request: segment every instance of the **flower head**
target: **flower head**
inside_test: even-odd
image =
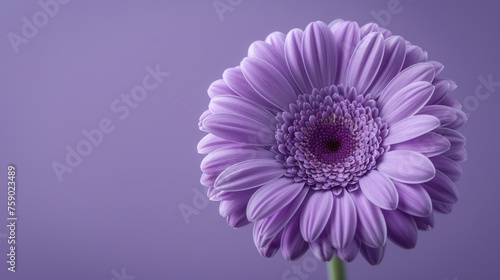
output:
[[[354,22],[338,20],[328,25],[314,21],[303,31],[295,28],[286,35],[275,31],[264,40],[254,42],[239,66],[225,70],[222,79],[216,81],[207,89],[211,99],[208,110],[201,115],[199,127],[208,134],[199,142],[198,151],[206,155],[201,164],[203,185],[207,186],[209,199],[220,202],[220,214],[226,217],[229,225],[236,228],[252,223],[255,246],[264,257],[272,257],[280,248],[285,259],[296,260],[310,248],[319,260],[328,261],[336,254],[345,261],[352,261],[360,252],[370,264],[378,264],[383,258],[387,238],[403,248],[414,248],[417,240],[417,230],[429,230],[434,224],[434,212],[449,213],[458,197],[455,183],[463,173],[458,163],[465,160],[464,137],[456,131],[467,120],[459,103],[450,94],[456,87],[453,81],[437,77],[443,69],[442,63],[427,60],[427,54],[420,48],[374,24],[359,26]]]

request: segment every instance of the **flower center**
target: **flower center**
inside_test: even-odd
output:
[[[352,153],[355,143],[351,132],[348,128],[338,124],[338,123],[333,122],[331,123],[322,123],[316,126],[311,132],[308,141],[308,151],[319,160],[324,163],[330,164],[341,161],[347,157],[348,155]]]
[[[296,182],[304,181],[314,189],[331,189],[337,194],[345,188],[350,191],[356,189],[359,178],[371,169],[375,167],[377,158],[386,150],[381,145],[382,140],[387,134],[387,126],[379,119],[375,101],[369,96],[358,96],[354,87],[333,86],[319,90],[315,89],[311,94],[300,95],[296,103],[290,105],[290,110],[277,115],[278,122],[276,135],[277,143],[272,150],[277,153],[277,157],[287,168],[286,176],[293,177]]]

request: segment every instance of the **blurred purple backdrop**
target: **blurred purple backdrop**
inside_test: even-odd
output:
[[[499,1],[414,1],[408,0],[306,1],[302,0],[262,1],[245,0],[169,1],[76,1],[49,7],[53,16],[44,17],[42,7],[34,0],[25,1],[1,0],[0,5],[0,119],[0,166],[5,175],[0,192],[0,225],[6,224],[7,166],[14,163],[17,168],[17,273],[7,272],[7,227],[0,227],[0,280],[41,279],[134,279],[139,280],[175,279],[326,279],[326,267],[308,255],[295,262],[285,261],[279,252],[273,259],[263,259],[254,247],[250,226],[235,232],[218,213],[218,202],[208,204],[196,194],[205,191],[199,182],[201,156],[196,153],[196,144],[204,134],[197,129],[198,116],[207,106],[206,88],[214,80],[220,78],[224,69],[239,64],[252,40],[261,40],[274,31],[286,32],[295,27],[304,28],[310,21],[321,20],[327,23],[337,18],[355,20],[362,25],[373,20],[429,51],[430,58],[445,63],[444,76],[454,79],[460,85],[455,94],[471,117],[462,131],[468,139],[469,160],[464,164],[464,177],[459,183],[460,199],[451,216],[438,215],[435,230],[420,233],[417,248],[409,251],[390,245],[381,266],[371,267],[360,257],[348,266],[349,279],[500,279],[497,267],[500,249],[500,190],[497,179],[500,157],[498,120],[500,65]],[[52,166],[53,162],[64,164],[68,146],[75,149],[85,138],[81,131],[96,129],[106,118],[109,124],[100,144],[87,151],[82,143],[79,148],[88,154],[59,180]],[[141,94],[136,92],[138,102],[121,100],[144,81],[149,66],[171,75],[158,78],[157,88]],[[179,208],[192,207],[196,212],[186,221],[180,213]],[[23,18],[42,27],[26,28],[23,36]],[[496,84],[485,87],[479,80],[490,76]],[[213,3],[228,9],[218,13]],[[294,266],[299,267],[303,273],[294,273]]]

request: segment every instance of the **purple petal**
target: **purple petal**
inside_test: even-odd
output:
[[[440,123],[438,119],[432,116],[426,115],[416,115],[407,118],[396,123],[389,127],[389,134],[384,140],[384,145],[390,145],[410,140],[429,132],[440,126]]]
[[[203,120],[204,127],[211,133],[221,138],[231,141],[246,144],[261,146],[269,146],[275,143],[274,130],[269,126],[265,126],[257,121],[251,119],[243,116],[228,114],[215,114],[207,117]]]
[[[251,222],[247,220],[246,214],[245,207],[243,207],[238,209],[233,213],[228,215],[227,218],[227,222],[230,227],[235,228],[240,228],[250,223]]]
[[[348,66],[346,77],[346,84],[348,85],[355,86],[359,94],[364,94],[369,87],[376,76],[380,67],[384,54],[384,40],[382,34],[372,33],[362,39],[354,51]]]
[[[449,150],[451,146],[449,140],[445,137],[439,134],[432,132],[430,132],[410,140],[397,144],[391,145],[391,150],[409,150],[417,152],[429,157],[435,156],[443,153]]]
[[[281,232],[265,247],[258,247],[256,243],[256,245],[258,250],[262,256],[266,258],[270,258],[274,256],[277,253],[281,246],[282,232]],[[254,230],[255,232],[255,228],[254,226]]]
[[[217,178],[215,182],[215,188],[225,191],[238,191],[252,189],[263,185],[280,177],[286,173],[286,171],[281,163],[274,160],[262,159],[253,159],[237,163],[224,170]]]
[[[447,128],[453,129],[457,129],[464,125],[467,120],[468,119],[466,114],[460,109],[453,108],[455,111],[457,119],[451,123],[446,125]]]
[[[301,92],[295,83],[293,77],[288,69],[284,54],[284,53],[279,51],[274,47],[262,41],[256,41],[250,45],[248,52],[248,57],[260,59],[268,63],[274,67],[287,80],[288,84],[292,87],[294,92],[299,93]]]
[[[384,40],[384,55],[381,64],[380,69],[376,77],[371,85],[369,90],[374,98],[378,97],[382,91],[393,78],[398,74],[402,67],[404,61],[405,55],[405,42],[403,38],[399,36],[393,36]]]
[[[333,196],[332,192],[328,190],[329,191],[317,191],[313,192],[311,196],[307,200],[302,211],[300,224],[301,228],[301,232],[303,237],[305,241],[310,242],[316,240],[323,231],[330,217],[330,213],[332,212],[333,202]]]
[[[266,218],[277,211],[288,205],[300,193],[304,186],[303,182],[299,183],[295,183],[292,179],[284,177],[267,183],[256,191],[249,201],[247,209],[247,216],[250,221],[254,221]],[[255,174],[256,176],[260,176],[260,174]]]
[[[337,46],[338,61],[337,62],[337,84],[345,84],[345,77],[350,60],[353,53],[360,40],[360,32],[358,24],[356,22],[344,21],[338,21],[329,25],[329,26],[335,39]]]
[[[453,204],[437,202],[438,201],[433,201],[433,207],[436,212],[444,214],[449,214],[451,213],[453,208]]]
[[[338,249],[343,249],[349,246],[353,240],[356,230],[357,218],[356,207],[348,191],[342,191],[339,195],[334,197],[333,206],[333,210],[331,215],[330,226],[330,230],[329,234],[330,240],[333,246]]]
[[[406,55],[404,61],[404,63],[402,69],[405,69],[413,65],[418,63],[427,61],[428,57],[427,52],[423,51],[420,47],[408,43],[407,45],[406,43]]]
[[[217,177],[217,175],[211,175],[203,173],[201,176],[200,181],[201,184],[206,187],[213,187],[214,185],[214,183]]]
[[[321,89],[322,88],[333,85],[336,77],[337,69],[337,52],[335,41],[332,33],[326,24],[318,21],[309,24],[304,31],[302,43],[302,57],[307,76],[313,88]]]
[[[200,141],[197,146],[197,150],[199,154],[207,154],[216,150],[223,147],[235,146],[242,147],[242,145],[234,142],[223,139],[212,134],[207,134],[207,135],[203,137]]]
[[[234,147],[229,146],[229,147],[219,149],[207,155],[202,161],[200,166],[202,171],[207,174],[213,175],[217,175],[221,173],[225,169],[234,164],[245,160],[252,159],[267,159],[272,160],[275,158],[275,154],[267,150],[257,148],[249,147]]]
[[[270,64],[260,59],[246,57],[241,63],[241,68],[244,75],[248,82],[255,90],[261,96],[270,103],[283,110],[287,110],[289,108],[289,104],[295,103],[297,97],[294,90],[284,76],[275,68]]]
[[[240,66],[228,69],[224,71],[223,76],[225,82],[236,94],[240,96],[256,103],[267,109],[274,109],[275,107],[259,95],[250,85],[245,78],[242,72]]]
[[[424,217],[429,216],[432,212],[432,205],[431,198],[422,186],[418,184],[413,184],[411,185],[394,181],[394,185],[395,185],[399,195],[399,202],[398,209],[404,212],[414,216]]]
[[[350,193],[356,206],[357,213],[358,219],[357,228],[358,236],[362,242],[370,246],[375,247],[380,247],[384,245],[386,241],[387,236],[387,232],[385,220],[382,213],[381,209],[376,206],[369,201],[362,192],[358,190]]]
[[[324,262],[330,261],[333,257],[335,253],[335,250],[329,240],[326,234],[323,234],[317,238],[314,242],[310,243],[310,246],[311,250],[316,257],[318,259]]]
[[[238,210],[244,208],[244,211],[246,211],[246,206],[252,194],[252,192],[237,192],[240,193],[245,193],[236,199],[232,200],[224,200],[220,202],[219,209],[219,213],[222,217],[226,217],[231,214],[235,213]]]
[[[308,250],[309,246],[307,242],[303,239],[300,233],[300,213],[296,213],[292,219],[285,228],[283,232],[281,243],[282,243],[282,253],[285,259],[290,260],[295,260],[301,257]]]
[[[384,245],[380,247],[373,248],[366,245],[362,244],[360,249],[361,253],[366,260],[372,265],[379,265],[382,260],[384,256],[385,252],[385,248],[386,246]]]
[[[458,190],[453,182],[450,178],[440,171],[436,171],[436,175],[433,180],[423,184],[422,185],[429,195],[432,200],[445,203],[450,203],[452,204],[458,202]]]
[[[436,172],[433,164],[427,157],[417,152],[400,150],[402,151],[390,151],[385,153],[379,158],[377,168],[381,172],[382,172],[389,177],[400,182],[416,184],[426,182],[434,178]]]
[[[285,34],[284,34],[280,32],[273,32],[266,37],[265,42],[271,45],[277,49],[281,54],[284,54],[284,50],[285,38],[286,38]]]
[[[440,122],[442,126],[448,125],[457,119],[457,115],[456,111],[457,110],[450,107],[442,105],[429,105],[424,107],[417,113],[419,114],[430,115],[436,117]]]
[[[403,248],[407,249],[411,249],[415,247],[417,242],[418,237],[418,233],[416,224],[412,216],[398,210],[392,211],[383,211],[384,215],[387,225],[388,238],[397,245]]]
[[[436,77],[433,82],[434,87],[435,85],[435,90],[433,94],[428,103],[430,105],[437,104],[442,101],[445,97],[451,90],[451,84],[450,80],[437,77]]]
[[[434,227],[434,215],[432,212],[429,216],[425,217],[413,217],[413,219],[414,219],[418,229],[420,230],[427,231]]]
[[[402,71],[394,77],[392,81],[386,86],[382,92],[379,100],[382,104],[386,102],[395,94],[401,89],[412,83],[423,81],[431,82],[435,76],[435,72],[434,65],[430,63],[425,62],[414,65]]]
[[[209,87],[207,91],[207,92],[210,98],[213,98],[217,96],[233,96],[237,94],[227,86],[223,79],[221,79],[214,81]]]
[[[434,86],[429,82],[421,81],[409,85],[396,92],[391,98],[381,105],[380,112],[382,118],[389,126],[414,115],[417,112],[427,103],[434,90]]]
[[[212,111],[211,113],[210,110],[205,110],[207,111],[204,111],[201,115],[199,119],[198,126],[199,130],[203,131],[204,132],[208,132],[204,126],[203,123],[204,119],[208,116],[212,115]]]
[[[440,171],[447,176],[454,182],[459,180],[462,175],[463,171],[460,165],[456,162],[446,157],[441,156],[431,157],[430,159],[433,163],[436,169]]]
[[[447,138],[450,141],[451,145],[450,149],[446,152],[442,154],[445,156],[450,155],[455,153],[459,151],[464,148],[466,140],[464,136],[455,130],[447,128],[440,128],[435,130],[435,132],[440,134]]]
[[[339,258],[346,262],[352,262],[357,256],[359,252],[360,248],[360,242],[356,239],[354,239],[348,246],[342,249],[337,249],[337,254]]]
[[[303,63],[301,47],[303,35],[303,31],[299,29],[292,29],[288,34],[285,41],[285,57],[289,70],[292,75],[295,82],[300,89],[303,94],[310,94],[312,90],[312,87],[307,77],[307,74]]]
[[[467,158],[467,153],[464,146],[464,148],[463,148],[457,152],[453,154],[447,155],[448,158],[460,163],[465,161]]]
[[[293,201],[286,206],[270,216],[264,220],[260,228],[258,233],[258,242],[262,248],[267,246],[270,241],[275,238],[278,233],[283,230],[286,225],[297,211],[302,204],[310,188],[302,188],[301,192],[295,197]]]
[[[259,122],[264,126],[275,126],[276,122],[273,114],[271,114],[268,110],[262,109],[260,105],[249,101],[248,100],[238,96],[221,96],[210,99],[209,107],[210,111],[215,114],[234,114],[246,117],[254,120]]]
[[[370,171],[362,177],[360,178],[359,182],[360,188],[365,196],[374,204],[379,207],[383,209],[392,210],[396,209],[399,201],[398,193],[392,181],[380,172],[374,169]]]

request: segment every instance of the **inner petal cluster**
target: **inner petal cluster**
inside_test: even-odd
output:
[[[286,176],[291,177],[298,182],[304,181],[314,189],[332,189],[337,195],[345,188],[350,191],[355,190],[360,177],[375,166],[377,158],[384,153],[385,149],[381,144],[383,139],[387,134],[387,126],[378,115],[375,101],[369,96],[358,96],[354,87],[332,86],[319,90],[315,89],[311,94],[300,95],[296,103],[290,105],[290,110],[277,115],[278,124],[276,136],[277,144],[273,149],[277,154],[277,158],[288,168]]]

